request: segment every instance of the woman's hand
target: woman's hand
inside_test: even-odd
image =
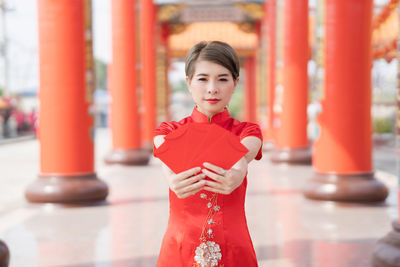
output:
[[[173,173],[163,162],[162,164],[164,173],[167,178],[167,181],[171,190],[176,194],[178,198],[185,198],[191,195],[193,195],[202,190],[202,189],[205,184],[205,179],[206,175],[202,173],[199,173],[201,169],[200,167],[196,167],[182,172],[177,174]],[[154,144],[157,149],[165,140],[165,135],[159,135],[154,138]]]
[[[222,168],[209,163],[202,164],[208,169],[203,169],[203,173],[215,181],[210,181],[206,180],[206,183],[204,189],[212,192],[224,194],[229,194],[239,186],[242,182],[247,172],[248,163],[252,161],[256,156],[258,152],[261,147],[262,141],[257,137],[253,136],[249,136],[244,138],[241,142],[249,151],[246,155],[242,158],[229,170],[225,170]]]
[[[214,181],[205,180],[204,190],[210,191],[216,193],[225,194],[229,194],[233,191],[242,183],[247,171],[247,161],[245,157],[243,157],[229,170],[225,170],[222,168],[206,162],[202,165],[208,169],[203,169],[202,172],[210,178],[214,180]]]
[[[196,167],[176,174],[171,171],[167,174],[167,180],[170,188],[177,196],[177,197],[182,199],[195,194],[201,190],[205,184],[205,179],[206,175],[202,173],[199,173],[201,169],[200,167]]]

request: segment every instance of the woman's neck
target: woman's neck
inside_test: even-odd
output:
[[[205,112],[202,110],[197,106],[195,108],[201,113],[207,117],[208,121],[209,122],[210,122],[213,116],[222,112],[226,109],[226,107],[223,109],[219,111],[214,113],[206,112]]]

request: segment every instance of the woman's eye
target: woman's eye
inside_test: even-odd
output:
[[[220,79],[220,81],[225,82],[229,80],[226,79]]]
[[[206,81],[206,78],[200,78],[197,80],[202,81]]]

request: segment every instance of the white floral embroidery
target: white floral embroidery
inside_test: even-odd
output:
[[[200,245],[196,248],[194,257],[195,263],[193,267],[212,267],[216,266],[223,267],[224,265],[219,266],[218,264],[222,257],[221,250],[219,245],[213,241],[211,241],[214,237],[214,233],[213,229],[209,228],[212,224],[216,224],[218,222],[214,218],[215,214],[221,209],[218,205],[218,194],[214,193],[209,197],[205,194],[200,194],[200,198],[207,200],[207,208],[209,209],[207,217],[203,226],[202,233],[200,237]]]
[[[220,252],[220,248],[218,244],[212,241],[208,241],[204,243],[201,243],[196,249],[195,254],[196,254],[194,258],[196,262],[202,266],[203,267],[211,267],[218,266],[218,261],[222,259],[222,255]]]

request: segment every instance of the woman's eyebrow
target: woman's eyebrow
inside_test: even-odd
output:
[[[195,76],[209,76],[209,75],[204,73],[200,73]],[[229,76],[229,74],[219,74],[218,77],[222,77]]]

